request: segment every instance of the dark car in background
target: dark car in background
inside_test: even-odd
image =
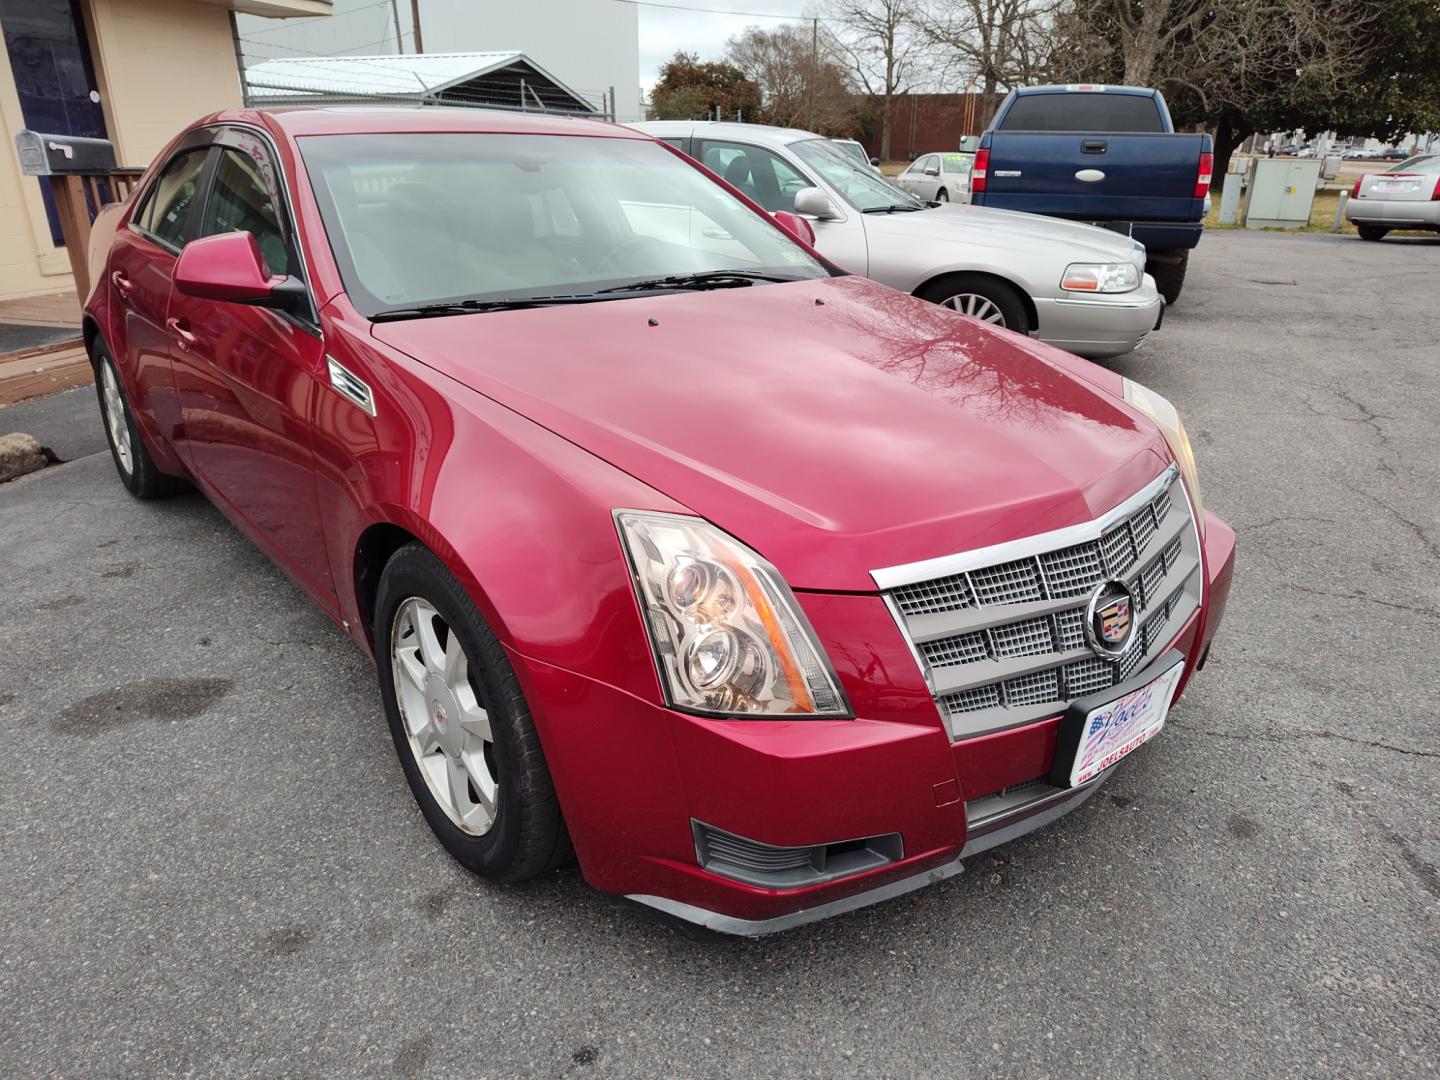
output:
[[[975,205],[1029,212],[1101,225],[1130,236],[1147,247],[1147,270],[1168,304],[1180,296],[1190,252],[1201,238],[1213,163],[1213,144],[1209,134],[1176,133],[1162,94],[1154,89],[1081,84],[1017,88],[1004,99],[980,142],[971,176],[971,202]]]

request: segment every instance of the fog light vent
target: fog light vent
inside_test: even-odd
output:
[[[802,887],[866,871],[903,858],[903,847],[900,835],[896,833],[805,847],[787,847],[770,845],[721,830],[697,821],[692,821],[698,861],[702,867],[713,873],[751,884],[778,889]]]

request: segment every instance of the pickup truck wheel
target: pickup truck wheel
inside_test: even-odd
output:
[[[385,567],[378,588],[373,639],[385,712],[406,779],[427,822],[448,853],[472,872],[494,881],[513,882],[532,877],[569,859],[571,847],[548,768],[524,695],[503,649],[468,593],[437,556],[414,542],[396,552]]]
[[[916,295],[921,298],[989,323],[1023,334],[1029,333],[1031,329],[1027,308],[1019,292],[1007,283],[985,275],[961,273],[941,278],[922,288]]]
[[[942,188],[937,192],[936,201],[940,203],[946,203],[950,202],[948,193],[946,189]]]
[[[1390,230],[1384,227],[1365,225],[1357,225],[1359,235],[1362,240],[1371,241],[1378,241],[1383,239]]]
[[[156,498],[184,490],[189,486],[184,480],[162,472],[151,457],[138,424],[125,394],[124,388],[105,345],[97,339],[92,349],[92,363],[95,375],[95,383],[107,441],[121,482],[132,495],[144,499]]]
[[[1174,304],[1181,293],[1188,266],[1189,250],[1153,252],[1147,260],[1145,271],[1153,276],[1158,290],[1168,304]]]

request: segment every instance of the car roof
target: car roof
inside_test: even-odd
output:
[[[670,120],[640,122],[628,126],[639,132],[649,135],[692,135],[696,137],[731,138],[742,139],[749,142],[780,146],[799,141],[826,138],[813,132],[756,124],[738,123],[727,121],[680,121]]]
[[[570,134],[596,137],[637,138],[637,133],[602,120],[583,117],[559,117],[481,108],[445,107],[300,106],[265,109],[236,109],[217,113],[199,123],[204,124],[239,122],[262,123],[293,137],[336,134],[367,134],[433,132],[459,133]]]

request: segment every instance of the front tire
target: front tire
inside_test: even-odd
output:
[[[1380,241],[1387,235],[1390,230],[1385,227],[1361,224],[1357,228],[1360,239],[1368,241]]]
[[[400,549],[386,565],[379,583],[373,632],[382,698],[395,747],[410,788],[428,824],[447,851],[471,872],[499,883],[528,879],[569,859],[571,848],[548,767],[525,699],[505,652],[468,593],[436,555],[415,542]]]
[[[125,393],[124,387],[106,346],[97,339],[92,350],[92,363],[103,425],[114,463],[122,483],[131,494],[140,499],[157,498],[183,490],[188,486],[182,479],[162,472],[153,460]]]
[[[936,201],[940,203],[947,203],[950,201],[947,189],[942,188],[937,192]]]
[[[924,287],[916,293],[921,298],[989,323],[1026,335],[1033,329],[1026,305],[1019,291],[1005,282],[982,274],[960,273],[945,276]]]
[[[1182,291],[1188,267],[1189,250],[1183,249],[1178,251],[1153,252],[1147,260],[1145,271],[1155,279],[1157,288],[1168,305],[1176,302]]]

